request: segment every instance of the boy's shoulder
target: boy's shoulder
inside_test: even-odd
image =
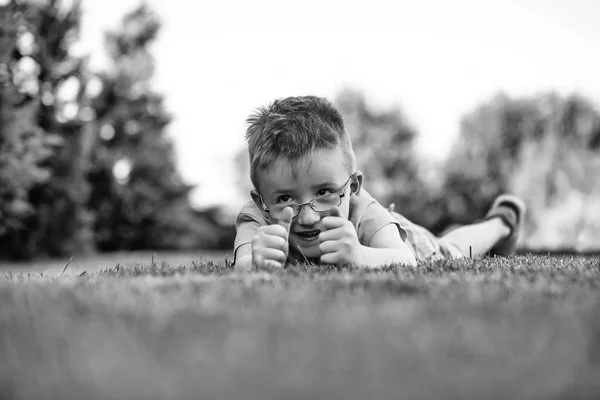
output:
[[[349,212],[349,219],[357,225],[359,221],[363,218],[364,214],[372,207],[377,208],[381,207],[383,210],[383,206],[362,187],[357,195],[351,197]]]
[[[244,204],[238,213],[236,219],[236,225],[241,222],[247,222],[251,221],[256,222],[260,225],[268,225],[268,221],[264,218],[263,214],[257,205],[251,200],[250,200]]]
[[[359,194],[353,197],[350,206],[349,219],[356,228],[360,243],[368,246],[373,236],[381,229],[389,224],[393,224],[397,226],[402,240],[406,239],[407,234],[389,210],[381,204],[362,187]]]

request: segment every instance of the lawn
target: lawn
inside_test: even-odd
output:
[[[0,278],[0,399],[402,399],[521,399],[600,398],[600,261],[598,257],[517,256],[493,259],[426,262],[414,269],[391,266],[379,272],[303,265],[273,272],[236,273],[228,262],[203,260],[179,264],[160,263],[145,259],[130,267],[121,265],[82,272],[68,268],[64,275],[2,270]]]

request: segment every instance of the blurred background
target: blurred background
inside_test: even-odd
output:
[[[249,197],[250,184],[244,138],[246,118],[254,109],[282,96],[313,94],[330,98],[343,114],[365,177],[364,187],[385,205],[392,202],[403,215],[437,233],[454,224],[472,223],[483,216],[498,193],[511,192],[523,196],[529,207],[521,251],[600,252],[600,43],[600,4],[593,0],[469,1],[305,1],[295,6],[269,0],[219,2],[110,0],[0,0],[0,259],[25,259],[132,250],[232,250],[235,214]]]

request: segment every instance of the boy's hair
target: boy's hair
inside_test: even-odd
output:
[[[289,97],[273,101],[268,107],[260,107],[247,120],[248,127],[246,133],[248,144],[250,167],[250,177],[254,187],[258,189],[257,174],[259,170],[267,168],[279,158],[284,158],[292,162],[292,174],[296,173],[296,162],[320,148],[333,149],[339,144],[344,152],[345,160],[345,165],[349,172],[354,172],[356,161],[350,138],[345,128],[341,114],[327,99],[313,96],[303,96],[299,97]]]

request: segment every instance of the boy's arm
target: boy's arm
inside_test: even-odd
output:
[[[293,216],[293,211],[291,207],[286,207],[276,224],[262,226],[250,225],[244,234],[253,233],[251,242],[241,243],[235,252],[235,269],[241,271],[249,271],[255,268],[275,268],[282,267],[287,259],[288,251],[288,239],[290,226]]]
[[[361,245],[362,247],[364,265],[368,267],[378,267],[390,264],[397,263],[413,266],[416,266],[416,259],[406,244],[401,238],[397,227],[393,224],[388,224],[374,234],[368,246]]]
[[[379,267],[394,263],[416,266],[416,259],[401,237],[397,226],[392,223],[386,224],[380,229],[375,232],[369,242],[369,246],[362,245],[359,240],[356,229],[350,220],[341,217],[339,209],[334,208],[329,215],[322,220],[323,231],[319,234],[321,255],[320,262],[328,264],[336,264],[340,265],[349,264],[367,267]]]
[[[251,271],[253,266],[252,261],[252,247],[251,243],[247,243],[242,245],[237,249],[235,257],[235,269],[238,271]]]

